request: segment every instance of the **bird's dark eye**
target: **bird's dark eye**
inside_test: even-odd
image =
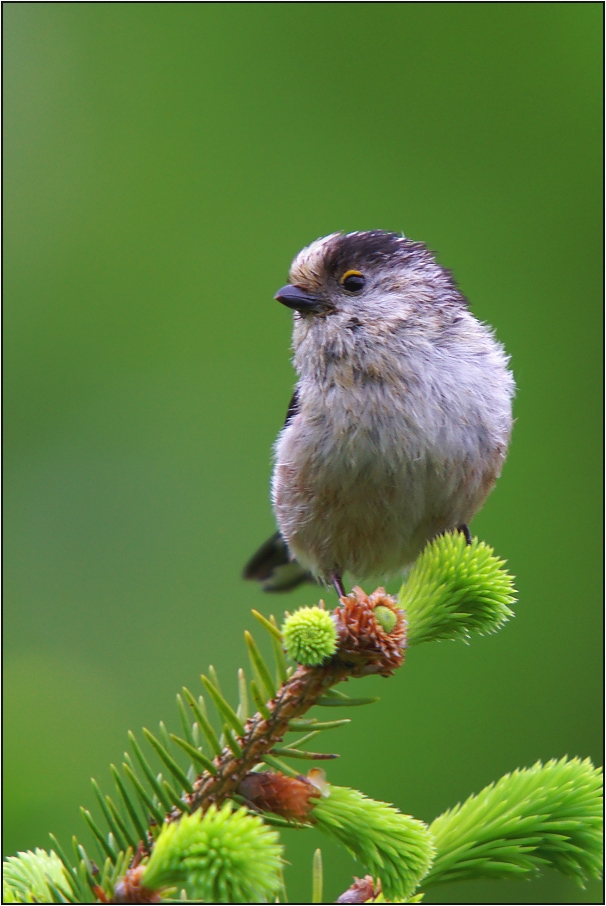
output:
[[[346,291],[353,293],[357,293],[361,291],[365,284],[365,277],[358,271],[354,270],[350,270],[345,273],[341,279],[341,284]]]

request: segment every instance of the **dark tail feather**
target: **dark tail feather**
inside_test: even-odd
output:
[[[287,546],[280,532],[276,532],[272,537],[265,542],[247,563],[242,574],[244,579],[258,581],[265,592],[284,592],[289,591],[306,582],[316,583],[314,577],[295,560],[291,559]]]

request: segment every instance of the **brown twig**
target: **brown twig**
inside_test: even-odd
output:
[[[188,805],[194,809],[214,802],[218,805],[235,792],[238,786],[248,772],[263,760],[263,756],[282,740],[288,729],[288,722],[307,712],[330,688],[348,677],[351,669],[334,658],[327,666],[309,667],[299,666],[296,671],[278,691],[275,698],[268,702],[269,718],[265,720],[258,712],[246,722],[246,734],[239,740],[243,756],[236,758],[228,747],[214,761],[217,771],[215,776],[205,771],[194,784],[194,792],[187,796]]]

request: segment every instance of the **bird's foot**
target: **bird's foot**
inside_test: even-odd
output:
[[[468,524],[462,524],[457,527],[457,531],[464,535],[467,545],[471,545],[472,541],[472,536]]]
[[[339,597],[345,597],[346,593],[343,584],[342,578],[340,574],[336,572],[332,572],[330,578],[332,583]]]

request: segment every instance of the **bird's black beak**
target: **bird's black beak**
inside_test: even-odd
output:
[[[277,293],[274,298],[289,308],[297,311],[302,314],[317,313],[325,310],[326,304],[319,295],[316,295],[297,286],[289,284],[281,288]]]

